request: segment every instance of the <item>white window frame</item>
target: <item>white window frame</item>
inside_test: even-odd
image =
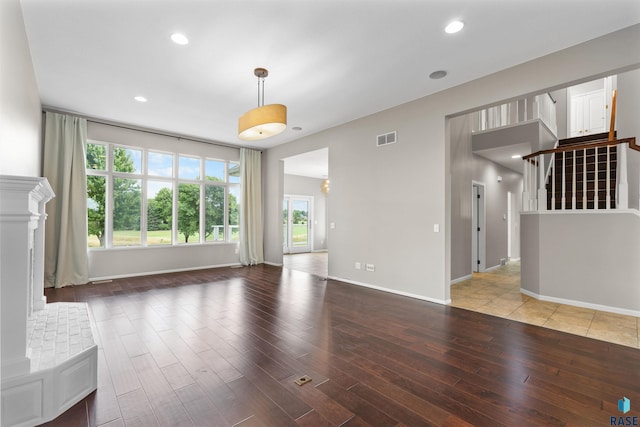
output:
[[[151,149],[143,147],[93,140],[87,140],[87,144],[101,145],[106,147],[105,152],[106,156],[105,160],[106,170],[86,169],[87,176],[101,176],[105,178],[105,217],[104,246],[98,247],[88,247],[87,250],[104,250],[128,248],[143,248],[148,247],[155,248],[189,246],[200,244],[214,245],[221,244],[236,243],[238,240],[232,240],[232,231],[229,222],[229,194],[231,188],[240,188],[241,183],[229,183],[229,171],[232,166],[240,164],[237,161],[164,150]],[[114,178],[120,178],[139,179],[141,183],[140,244],[128,246],[113,246],[113,186]],[[147,187],[149,181],[171,183],[173,194],[171,238],[171,244],[163,245],[148,245],[147,240]],[[199,241],[190,243],[178,242],[178,186],[182,184],[198,184],[200,189],[199,230]],[[223,240],[216,240],[206,241],[205,232],[206,208],[205,203],[206,185],[224,187],[224,227]],[[114,172],[113,167],[113,155],[115,147],[141,151],[142,155],[141,173]],[[149,175],[148,164],[148,153],[168,154],[173,156],[172,177]],[[198,159],[200,166],[199,179],[194,179],[179,178],[179,157],[188,157]],[[206,160],[216,161],[224,163],[224,181],[214,181],[206,179]]]

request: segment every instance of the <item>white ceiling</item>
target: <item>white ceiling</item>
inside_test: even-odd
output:
[[[636,0],[317,0],[82,0],[21,0],[40,96],[44,106],[108,120],[231,144],[267,148],[380,111],[640,22],[640,1]],[[257,104],[257,83],[252,69],[265,66],[270,72],[265,85],[266,102],[287,104],[289,127],[281,135],[248,145],[237,138],[237,118]],[[467,25],[456,35],[444,34],[443,27],[452,19],[462,19]],[[173,44],[169,37],[175,31],[185,33],[191,41],[186,47]],[[436,70],[447,70],[448,76],[440,80],[430,80],[427,75]],[[149,98],[144,104],[133,101],[136,94]]]
[[[315,178],[328,179],[328,148],[324,148],[322,149],[313,151],[290,157],[284,159],[284,173],[287,174],[296,175]]]

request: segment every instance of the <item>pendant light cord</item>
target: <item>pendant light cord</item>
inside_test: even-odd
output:
[[[262,77],[258,77],[258,107],[260,107],[264,105],[264,78]]]

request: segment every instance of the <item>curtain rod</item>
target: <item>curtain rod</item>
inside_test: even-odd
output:
[[[173,138],[217,146],[236,149],[245,148],[262,152],[264,150],[240,145],[235,145],[188,136],[164,131],[145,128],[133,125],[125,124],[82,114],[75,112],[62,109],[45,106],[42,107],[43,112],[48,112],[72,115],[77,117],[86,119],[89,122],[130,130],[138,131],[161,136]]]

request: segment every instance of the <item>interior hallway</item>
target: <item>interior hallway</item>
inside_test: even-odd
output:
[[[511,262],[505,266],[485,273],[474,273],[473,278],[451,285],[451,306],[478,312],[569,333],[636,348],[640,348],[640,318],[567,305],[537,300],[520,292],[520,262]],[[326,279],[328,272],[328,253],[324,252],[283,255],[283,264],[285,268],[306,272]]]

